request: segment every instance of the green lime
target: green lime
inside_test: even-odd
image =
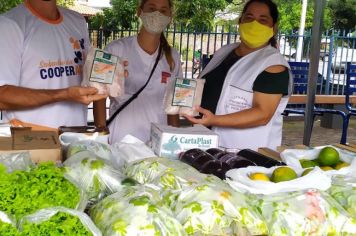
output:
[[[318,156],[317,160],[321,167],[322,166],[333,166],[339,163],[340,159],[339,153],[338,152],[335,148],[331,147],[324,147],[320,152]]]
[[[298,177],[295,171],[289,167],[283,166],[285,167],[279,167],[275,169],[272,175],[271,180],[276,183],[284,181],[289,181],[297,178]]]

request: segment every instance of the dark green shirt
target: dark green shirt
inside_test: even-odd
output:
[[[204,87],[201,106],[204,108],[209,110],[214,113],[216,112],[217,104],[220,97],[224,82],[227,74],[229,70],[241,57],[237,55],[233,50],[222,62],[222,63],[203,77],[206,81]],[[270,94],[281,94],[286,95],[288,94],[289,74],[287,68],[285,71],[278,73],[271,73],[264,71],[258,75],[253,85],[253,91]]]

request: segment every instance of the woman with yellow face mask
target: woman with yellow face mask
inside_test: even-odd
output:
[[[240,43],[227,45],[219,49],[199,77],[206,79],[201,107],[196,108],[203,116],[199,118],[185,116],[189,121],[209,127],[219,135],[219,145],[225,148],[240,149],[249,148],[255,150],[259,147],[268,147],[274,149],[281,144],[283,119],[281,114],[286,106],[291,93],[292,77],[288,63],[276,48],[276,41],[274,37],[276,33],[278,14],[277,6],[270,0],[249,0],[244,7],[239,22]]]

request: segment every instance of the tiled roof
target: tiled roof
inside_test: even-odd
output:
[[[88,6],[76,3],[78,4],[73,5],[75,6],[70,6],[69,8],[74,11],[79,12],[81,15],[86,16],[93,16],[97,14],[98,13],[102,12],[101,10]]]

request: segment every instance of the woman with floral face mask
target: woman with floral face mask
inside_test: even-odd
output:
[[[192,122],[205,125],[212,128],[219,136],[219,143],[221,147],[239,149],[249,148],[255,150],[259,147],[269,147],[274,149],[281,144],[283,119],[281,114],[286,106],[291,93],[292,77],[288,63],[275,47],[276,43],[274,37],[276,33],[278,14],[277,6],[270,0],[250,0],[245,4],[239,23],[240,43],[225,46],[215,53],[213,58],[200,76],[206,80],[201,107],[196,109],[202,114],[202,118],[185,117]]]
[[[164,124],[177,125],[178,117],[174,117],[165,115],[163,105],[163,100],[166,88],[170,79],[183,76],[180,64],[180,56],[177,51],[170,47],[163,33],[166,28],[172,19],[172,10],[173,6],[171,0],[141,0],[137,10],[137,14],[143,24],[138,35],[117,40],[110,43],[105,50],[113,54],[126,59],[128,62],[128,76],[125,80],[125,96],[121,98],[110,98],[110,116],[139,90],[140,90],[147,81],[152,71],[152,76],[147,85],[138,96],[118,114],[109,126],[110,132],[110,143],[114,143],[120,141],[125,135],[130,134],[144,141],[149,141],[151,122]],[[105,100],[94,103],[94,119],[96,126],[105,126],[106,117]],[[157,66],[153,68],[157,58],[158,60]]]

